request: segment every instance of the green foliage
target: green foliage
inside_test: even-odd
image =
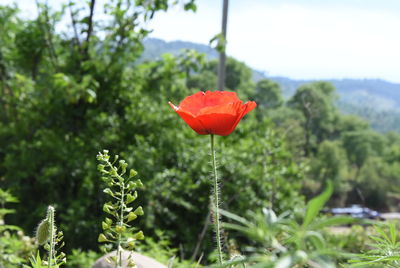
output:
[[[39,250],[34,258],[33,255],[30,259],[30,266],[25,265],[22,267],[27,268],[29,267],[34,268],[44,268],[48,267],[46,262],[43,260],[42,260],[39,252]]]
[[[179,254],[178,249],[171,247],[171,243],[168,239],[168,236],[160,230],[156,230],[155,234],[156,239],[150,237],[146,237],[142,243],[137,246],[136,250],[144,255],[152,258],[162,263],[167,264],[171,264],[175,268],[196,267],[200,267],[193,262],[185,260],[181,260],[178,256]]]
[[[281,89],[278,83],[272,81],[270,80],[265,79],[258,81],[256,85],[256,93],[254,97],[254,99],[257,103],[259,106],[263,107],[270,109],[275,109],[279,107],[283,104],[283,98]]]
[[[227,90],[236,91],[240,97],[244,99],[253,98],[255,91],[255,86],[252,80],[252,70],[242,62],[239,61],[231,57],[228,57],[226,63],[226,70],[225,85]],[[211,60],[205,70],[212,71],[217,76],[217,71],[218,63],[216,60]],[[216,86],[214,84],[214,89]]]
[[[0,183],[12,191],[21,202],[13,206],[19,213],[7,215],[7,223],[18,225],[25,230],[33,230],[40,218],[45,204],[55,203],[59,211],[57,221],[64,232],[67,246],[66,253],[77,247],[87,250],[97,248],[96,234],[100,233],[101,204],[105,203],[105,196],[100,196],[103,183],[99,180],[93,155],[104,147],[120,152],[122,157],[140,169],[140,174],[148,180],[138,200],[146,209],[146,217],[137,222],[137,226],[149,236],[157,236],[155,229],[162,229],[172,248],[178,248],[181,259],[191,258],[198,244],[197,258],[204,252],[203,263],[211,258],[213,249],[211,232],[205,231],[204,240],[196,239],[206,225],[210,186],[207,139],[198,137],[177,118],[167,105],[167,101],[177,101],[198,90],[214,90],[216,83],[216,61],[207,62],[203,56],[191,50],[164,55],[156,60],[140,58],[143,51],[143,41],[150,29],[141,27],[159,13],[170,8],[168,1],[107,1],[105,8],[106,15],[98,13],[98,1],[78,2],[73,0],[61,10],[54,10],[44,5],[39,6],[39,16],[33,20],[21,19],[15,7],[0,7],[0,97]],[[255,99],[259,104],[257,112],[246,117],[234,133],[227,137],[218,139],[218,148],[222,194],[222,208],[240,216],[250,208],[268,207],[278,214],[301,207],[305,198],[301,193],[307,193],[308,197],[319,191],[325,181],[332,180],[334,187],[332,204],[348,205],[355,201],[380,209],[396,209],[400,195],[400,137],[393,134],[381,135],[373,132],[368,124],[357,117],[338,114],[335,89],[329,84],[320,82],[301,86],[293,97],[284,105],[277,84],[260,80],[257,86],[253,81],[251,68],[232,58],[228,58],[227,73],[227,87],[237,92],[241,97]],[[28,245],[23,243],[24,235],[13,228],[2,233],[0,247],[9,249],[22,260],[26,257]],[[72,22],[67,33],[57,31],[63,19]],[[178,1],[187,9],[195,10],[194,1]],[[384,113],[375,120],[383,122],[388,113]],[[96,16],[91,16],[92,4],[96,5]]]
[[[350,267],[390,267],[392,268],[399,267],[400,263],[400,242],[397,229],[395,223],[391,223],[387,224],[382,224],[382,226],[376,225],[374,226],[375,230],[375,235],[371,236],[373,242],[369,245],[371,249],[362,254],[358,254],[357,257],[360,259],[352,259]]]
[[[22,230],[18,226],[6,224],[5,221],[5,216],[9,214],[15,213],[15,210],[4,207],[9,203],[14,203],[18,202],[17,198],[7,191],[0,189],[0,267],[8,268],[17,267],[14,265],[25,263],[29,253],[33,250],[35,246],[31,237],[25,236]]]
[[[346,255],[329,242],[323,230],[328,227],[351,223],[354,219],[347,217],[318,217],[319,213],[332,193],[332,184],[329,183],[327,188],[323,193],[309,201],[306,206],[305,211],[301,213],[294,211],[290,214],[286,213],[278,216],[270,209],[263,209],[262,213],[250,213],[248,219],[243,218],[234,214],[225,211],[223,214],[234,223],[225,223],[225,228],[236,230],[242,233],[252,241],[252,247],[247,247],[249,255],[240,259],[242,260],[233,260],[230,264],[247,263],[246,267],[320,267],[335,267],[335,259],[344,257]]]
[[[326,140],[319,144],[318,151],[316,154],[315,158],[312,159],[311,164],[309,175],[317,181],[319,185],[325,183],[329,180],[333,181],[334,189],[334,196],[336,205],[343,206],[345,202],[346,193],[350,190],[350,185],[348,181],[348,162],[346,153],[339,142]]]
[[[66,263],[66,267],[71,268],[83,268],[92,267],[92,266],[95,262],[101,256],[100,254],[93,251],[83,251],[79,249],[74,249],[68,256],[68,262]]]
[[[305,131],[305,141],[304,150],[305,156],[309,156],[312,151],[315,152],[315,141],[311,140],[314,136],[317,143],[321,142],[324,139],[328,138],[333,130],[334,122],[336,118],[337,111],[333,101],[336,99],[335,89],[332,84],[325,82],[313,82],[315,83],[306,84],[300,87],[289,101],[289,105],[301,111],[305,119],[304,127]]]
[[[132,221],[145,213],[140,205],[134,210],[130,204],[137,199],[138,195],[136,189],[144,186],[140,179],[132,179],[138,174],[134,169],[127,170],[128,164],[117,155],[110,161],[108,150],[104,150],[97,155],[97,159],[100,163],[98,169],[102,175],[102,179],[107,187],[102,191],[111,197],[112,201],[106,202],[103,206],[103,211],[109,215],[102,223],[103,232],[98,236],[98,242],[102,243],[106,243],[103,248],[106,253],[116,248],[118,255],[111,257],[117,268],[122,266],[122,262],[121,254],[123,250],[131,251],[135,246],[136,240],[144,240],[143,232],[132,226]],[[129,266],[135,266],[134,262],[130,258]]]
[[[346,150],[349,157],[350,163],[356,165],[359,169],[363,166],[368,157],[381,154],[383,149],[383,137],[376,133],[369,130],[365,131],[353,131],[343,134],[343,145]]]

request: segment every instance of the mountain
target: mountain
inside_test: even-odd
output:
[[[340,101],[349,102],[355,105],[365,105],[378,110],[390,110],[395,109],[400,111],[400,85],[379,79],[327,79],[326,81],[330,82],[335,86],[340,97]],[[296,80],[284,77],[270,77],[264,77],[275,81],[281,85],[284,94],[287,98],[292,95],[300,85],[312,82],[317,80]]]
[[[339,97],[338,106],[342,112],[361,116],[370,122],[373,128],[383,132],[392,131],[392,130],[400,132],[400,101],[400,84],[393,83],[379,79],[329,79],[324,81],[332,82],[337,90]],[[182,41],[177,41],[167,42],[163,40],[154,38],[147,38],[144,42],[144,51],[141,60],[148,60],[160,58],[163,53],[170,53],[177,55],[183,49],[192,49],[205,54],[208,59],[214,59],[218,57],[218,53],[212,48],[206,45]],[[255,82],[262,79],[269,79],[275,81],[280,84],[284,96],[288,98],[292,95],[300,85],[312,82],[317,80],[298,80],[285,77],[275,76],[269,76],[264,72],[253,69],[253,78]]]
[[[146,38],[143,43],[145,49],[141,57],[142,60],[148,60],[160,58],[161,55],[165,53],[170,53],[174,55],[178,55],[182,49],[193,49],[200,53],[205,53],[208,59],[213,59],[218,57],[217,51],[210,47],[206,45],[189,42],[181,41],[175,41],[167,42],[163,40],[155,38]]]

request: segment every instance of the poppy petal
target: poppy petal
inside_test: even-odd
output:
[[[203,92],[197,92],[197,93],[187,97],[179,104],[179,108],[185,111],[189,112],[194,115],[196,115],[200,109],[205,107],[204,102],[205,104],[205,93]]]
[[[199,92],[193,95],[187,97],[180,103],[179,108],[183,110],[191,113],[194,115],[198,115],[201,109],[206,107],[210,107],[237,102],[241,100],[237,96],[236,92],[220,91],[216,91],[214,92],[208,91],[204,92]]]
[[[231,133],[232,125],[236,123],[237,115],[225,114],[210,113],[208,114],[204,114],[197,116],[197,118],[205,128],[206,135],[207,134],[214,134],[224,136],[228,135]]]
[[[247,113],[254,109],[257,105],[254,101],[248,101],[250,102],[246,102],[245,104],[241,106],[241,110],[237,117],[236,122],[233,124],[231,130],[230,128],[230,133],[233,132],[240,121]]]
[[[218,105],[232,103],[236,102],[241,100],[237,97],[237,96],[236,92],[222,91],[216,91],[212,92],[210,91],[206,91],[204,95],[205,101],[203,108],[204,107],[212,106],[216,106]]]
[[[224,136],[229,135],[236,127],[240,121],[245,115],[256,107],[256,103],[252,101],[243,104],[235,92],[221,91],[208,91],[204,92],[197,92],[197,93],[187,97],[177,107],[169,101],[169,104],[193,130],[202,135],[209,134],[214,134]]]
[[[205,107],[200,110],[197,115],[197,116],[205,114],[212,114],[210,113],[219,114],[224,114],[237,115],[240,110],[240,108],[242,105],[242,101],[236,101],[236,102],[218,105],[217,106]]]
[[[209,134],[206,129],[201,122],[201,121],[194,117],[190,114],[180,110],[176,111],[179,115],[185,122],[187,124],[196,132],[201,135]]]

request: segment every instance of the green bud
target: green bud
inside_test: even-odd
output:
[[[136,183],[131,181],[131,182],[128,183],[127,187],[130,191],[131,190],[137,187],[137,184]]]
[[[134,212],[130,212],[127,217],[127,222],[129,222],[137,218],[137,216]]]
[[[125,226],[118,225],[115,227],[115,231],[120,234],[124,232],[125,232],[126,228]]]
[[[133,169],[130,170],[129,178],[131,178],[137,175],[138,173]]]
[[[103,205],[103,211],[112,215],[116,214],[115,213],[115,212],[111,210],[114,210],[113,206],[111,204],[107,203]]]
[[[139,187],[143,187],[143,184],[139,178],[136,182],[137,186]]]
[[[144,235],[142,231],[140,231],[133,235],[134,238],[138,240],[143,240],[144,239]]]
[[[127,243],[127,247],[129,250],[133,250],[133,249],[135,246],[135,242],[134,241],[130,241]]]
[[[140,216],[145,214],[144,213],[144,212],[142,207],[140,205],[133,213]]]
[[[38,226],[36,232],[36,239],[39,245],[43,245],[44,244],[50,239],[50,223],[48,219],[44,219]]]
[[[113,176],[117,176],[117,171],[113,168],[112,170],[111,168],[110,175]]]
[[[107,242],[108,240],[104,234],[100,234],[98,238],[98,242],[102,243],[103,242]]]
[[[128,194],[127,193],[126,200],[126,204],[128,204],[134,201],[137,197],[137,193],[136,191],[132,194],[134,195]]]
[[[110,228],[110,225],[103,221],[102,224],[103,231],[104,230],[106,230]]]
[[[103,190],[103,192],[111,196],[114,196],[114,194],[110,188],[107,188]]]
[[[100,163],[97,167],[99,171],[103,171],[105,167],[105,165],[101,164]]]

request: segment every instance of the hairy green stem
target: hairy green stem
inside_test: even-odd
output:
[[[48,257],[48,268],[51,268],[54,259],[53,254],[54,256],[54,245],[55,241],[54,234],[54,224],[55,226],[54,219],[54,208],[51,206],[49,206],[48,209],[48,215],[47,215],[49,223],[49,227],[50,235],[49,237],[50,241],[50,245]]]
[[[214,185],[214,191],[213,189],[214,195],[214,225],[216,234],[217,246],[219,263],[222,267],[223,262],[222,251],[221,241],[220,226],[219,204],[219,197],[218,178],[217,173],[216,160],[214,146],[214,135],[212,134],[210,135],[211,139],[211,149],[212,165],[213,169]]]

